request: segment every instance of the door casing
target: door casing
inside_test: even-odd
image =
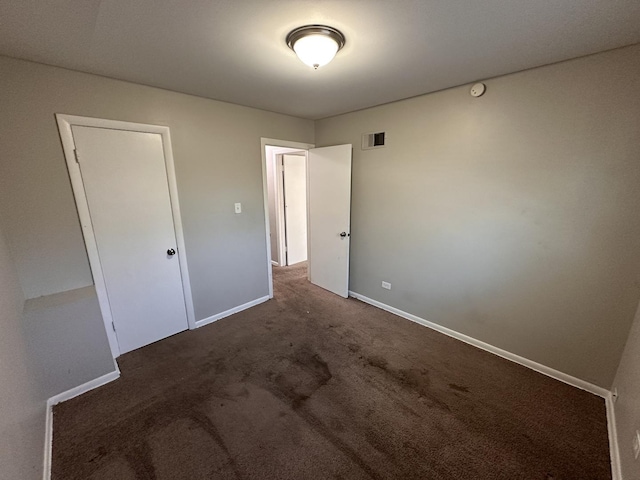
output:
[[[196,328],[193,302],[189,277],[186,252],[180,211],[169,127],[63,114],[56,114],[56,118],[76,204],[99,303],[110,348],[114,359],[120,355],[120,348],[112,324],[113,320],[105,283],[102,266],[100,260],[81,173],[75,155],[75,144],[72,132],[72,125],[160,134],[162,140],[170,199],[177,246],[177,254],[180,265],[180,271],[189,329]]]
[[[271,240],[270,236],[271,232],[269,221],[269,206],[268,189],[267,162],[268,160],[266,150],[266,146],[290,148],[298,150],[308,150],[316,146],[312,144],[289,141],[261,137],[261,144],[262,167],[263,185],[263,196],[265,223],[266,243],[266,257],[268,277],[269,298],[273,298],[273,281],[271,253]],[[277,227],[278,229],[280,224],[276,221]]]

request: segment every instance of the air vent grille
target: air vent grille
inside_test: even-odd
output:
[[[369,133],[363,134],[362,139],[362,150],[384,147],[386,141],[387,135],[386,137],[386,132],[376,132],[374,133]]]

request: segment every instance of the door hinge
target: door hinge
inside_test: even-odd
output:
[[[74,154],[76,162],[77,163],[79,164],[79,155],[77,149],[74,149]]]
[[[114,322],[112,321],[111,323],[113,331],[116,332],[116,328]]]

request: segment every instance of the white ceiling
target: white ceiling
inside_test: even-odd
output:
[[[640,0],[183,0],[0,0],[0,53],[6,55],[302,117],[316,119],[334,115],[529,68],[640,42]],[[285,44],[286,33],[298,26],[314,23],[326,24],[342,30],[348,42],[332,63],[316,71],[302,64]]]

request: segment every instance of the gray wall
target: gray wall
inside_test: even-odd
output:
[[[640,45],[488,80],[486,94],[473,99],[465,86],[316,122],[316,146],[354,143],[352,209],[351,290],[605,388],[611,386],[640,295],[640,160]],[[387,130],[389,145],[378,150],[361,151],[361,133]],[[381,289],[381,280],[392,282],[392,291]]]
[[[22,286],[27,299],[92,285],[92,280],[54,116],[63,113],[170,126],[171,131],[190,275],[197,321],[268,294],[260,137],[313,143],[314,123],[306,120],[33,63],[0,56],[0,143],[2,176],[0,182],[0,211],[6,219],[6,229]],[[234,202],[243,202],[243,214],[234,214]]]
[[[30,357],[21,320],[21,316],[24,299],[19,285],[15,267],[9,257],[9,249],[2,231],[0,231],[0,401],[1,408],[0,423],[0,479],[17,479],[30,480],[42,477],[45,423],[45,397],[37,382],[34,365]]]
[[[617,433],[623,477],[626,480],[640,480],[640,465],[634,460],[632,444],[636,430],[640,430],[640,306],[639,306],[613,385],[618,389],[618,399],[615,406]]]
[[[36,478],[42,475],[45,399],[115,370],[96,298],[54,114],[64,113],[170,126],[196,315],[199,320],[268,294],[260,137],[313,143],[313,122],[291,117],[23,61],[0,56],[0,169],[0,226],[8,238],[0,237],[0,375],[2,415],[0,419],[0,478]],[[233,203],[243,202],[243,214],[234,215]],[[29,299],[21,319],[24,297]]]
[[[117,370],[113,359],[104,330],[104,325],[94,286],[83,288],[27,300],[24,310],[23,321],[30,354],[37,368],[35,375],[46,399]]]

